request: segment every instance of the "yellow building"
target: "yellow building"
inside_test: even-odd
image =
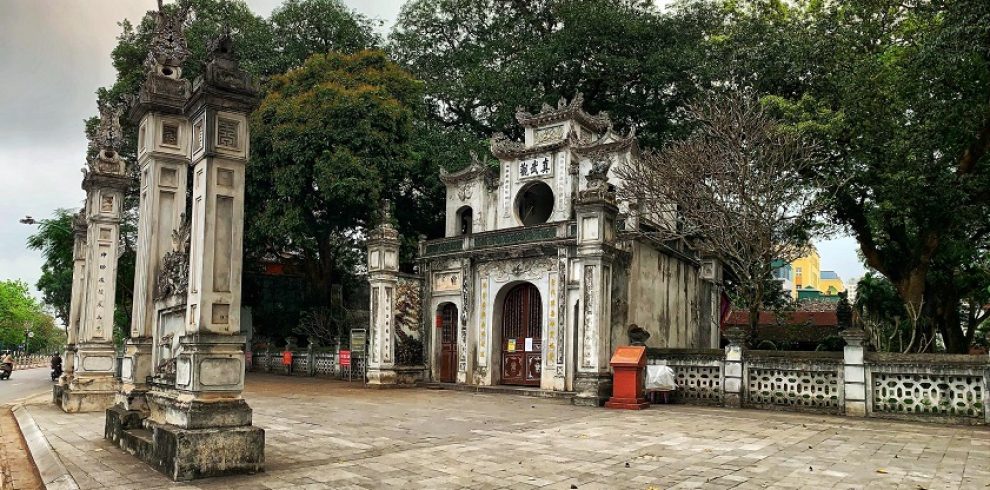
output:
[[[835,271],[821,271],[820,256],[816,248],[811,247],[809,253],[791,262],[790,266],[793,277],[791,284],[791,298],[798,299],[820,297],[834,297],[840,292],[845,291],[845,287],[841,279]]]

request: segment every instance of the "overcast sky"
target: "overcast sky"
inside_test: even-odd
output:
[[[55,208],[80,208],[85,197],[80,185],[87,141],[83,135],[83,120],[96,114],[95,90],[113,83],[115,74],[109,57],[119,31],[117,23],[125,18],[137,23],[147,10],[155,8],[156,0],[0,0],[0,280],[22,279],[33,287],[40,275],[41,255],[25,247],[26,238],[36,228],[18,223],[26,214],[40,219],[50,216]],[[823,270],[836,270],[843,279],[861,275],[863,270],[856,255],[856,244],[851,238],[819,243]],[[366,15],[383,20],[387,30],[398,13],[403,0],[343,0],[352,8]],[[257,14],[267,16],[283,0],[246,0]]]

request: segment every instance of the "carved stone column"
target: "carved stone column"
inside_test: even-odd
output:
[[[130,115],[131,119],[139,125],[138,146],[138,163],[140,171],[140,192],[138,232],[135,269],[135,282],[130,333],[125,345],[121,373],[121,388],[115,402],[127,410],[148,411],[144,395],[148,389],[147,381],[153,370],[153,334],[156,321],[157,278],[162,273],[164,256],[173,249],[172,238],[174,230],[180,229],[186,202],[186,186],[189,161],[190,126],[182,111],[190,93],[190,83],[181,77],[180,59],[163,63],[150,63],[147,77]]]
[[[67,350],[63,361],[65,365],[63,378],[69,380],[73,377],[75,351],[81,320],[82,304],[85,297],[86,277],[86,254],[87,248],[86,243],[88,227],[86,221],[85,209],[81,209],[73,218],[73,233],[74,237],[73,256],[73,280],[71,293],[70,314],[70,324],[67,330]]]
[[[85,208],[73,216],[72,224],[74,240],[73,251],[73,270],[69,321],[66,329],[67,335],[67,341],[65,353],[63,357],[63,374],[60,378],[58,384],[53,387],[53,399],[56,404],[61,403],[62,393],[74,376],[74,363],[81,316],[82,304],[85,294],[85,287],[86,239],[87,229]]]
[[[383,207],[381,222],[371,233],[367,242],[368,256],[368,278],[370,285],[370,333],[367,366],[368,384],[373,386],[393,385],[398,382],[395,364],[394,304],[398,280],[399,234],[390,222],[389,204],[386,202]]]
[[[154,376],[146,394],[147,414],[118,405],[108,411],[105,436],[176,481],[230,474],[262,472],[264,461],[264,431],[252,425],[252,411],[242,396],[244,383],[245,339],[240,333],[244,192],[249,136],[247,117],[257,103],[258,84],[237,65],[228,33],[210,43],[207,63],[181,113],[178,148],[188,145],[193,164],[191,227],[187,267],[181,257],[185,250],[161,259],[161,269],[187,269],[188,283],[179,284],[170,275],[154,286],[164,285],[167,290],[172,312],[167,325],[154,323],[152,335],[156,344],[162,343],[162,366],[153,367]],[[148,64],[159,66],[162,75],[172,74],[187,52],[181,28],[186,11],[181,8],[175,17],[160,12]],[[150,227],[149,248],[157,244],[159,252],[171,239],[171,226]],[[159,169],[183,168],[180,160],[167,153],[154,160]],[[151,218],[176,219],[159,201],[158,213],[152,211]],[[164,191],[165,179],[155,180],[149,175],[149,190]],[[185,298],[183,314],[175,325],[174,309],[184,305],[175,298]],[[151,276],[138,285],[151,295]]]
[[[587,177],[588,189],[579,193],[575,206],[578,231],[577,242],[577,258],[580,264],[579,277],[581,292],[581,306],[578,336],[578,354],[574,385],[576,393],[574,404],[601,406],[611,394],[612,383],[609,362],[611,351],[611,288],[613,256],[610,244],[614,241],[617,212],[614,193],[608,191],[607,184],[608,165],[596,164]]]
[[[99,128],[90,148],[96,151],[85,172],[83,187],[87,194],[86,206],[87,228],[84,293],[79,313],[81,319],[76,340],[76,351],[73,363],[74,375],[62,392],[60,407],[67,412],[105,411],[112,403],[117,387],[115,376],[115,352],[113,340],[117,262],[119,254],[119,235],[124,193],[130,182],[125,171],[125,164],[117,152],[122,136],[119,120],[121,110],[103,106]]]

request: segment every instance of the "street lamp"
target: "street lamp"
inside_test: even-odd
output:
[[[64,231],[71,232],[71,229],[53,220],[38,220],[29,215],[28,215],[23,218],[18,219],[19,223],[27,225],[39,225],[44,224],[58,229]]]

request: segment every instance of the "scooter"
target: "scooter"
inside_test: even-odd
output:
[[[10,378],[13,369],[13,365],[9,363],[5,363],[0,366],[0,380],[5,380]]]

